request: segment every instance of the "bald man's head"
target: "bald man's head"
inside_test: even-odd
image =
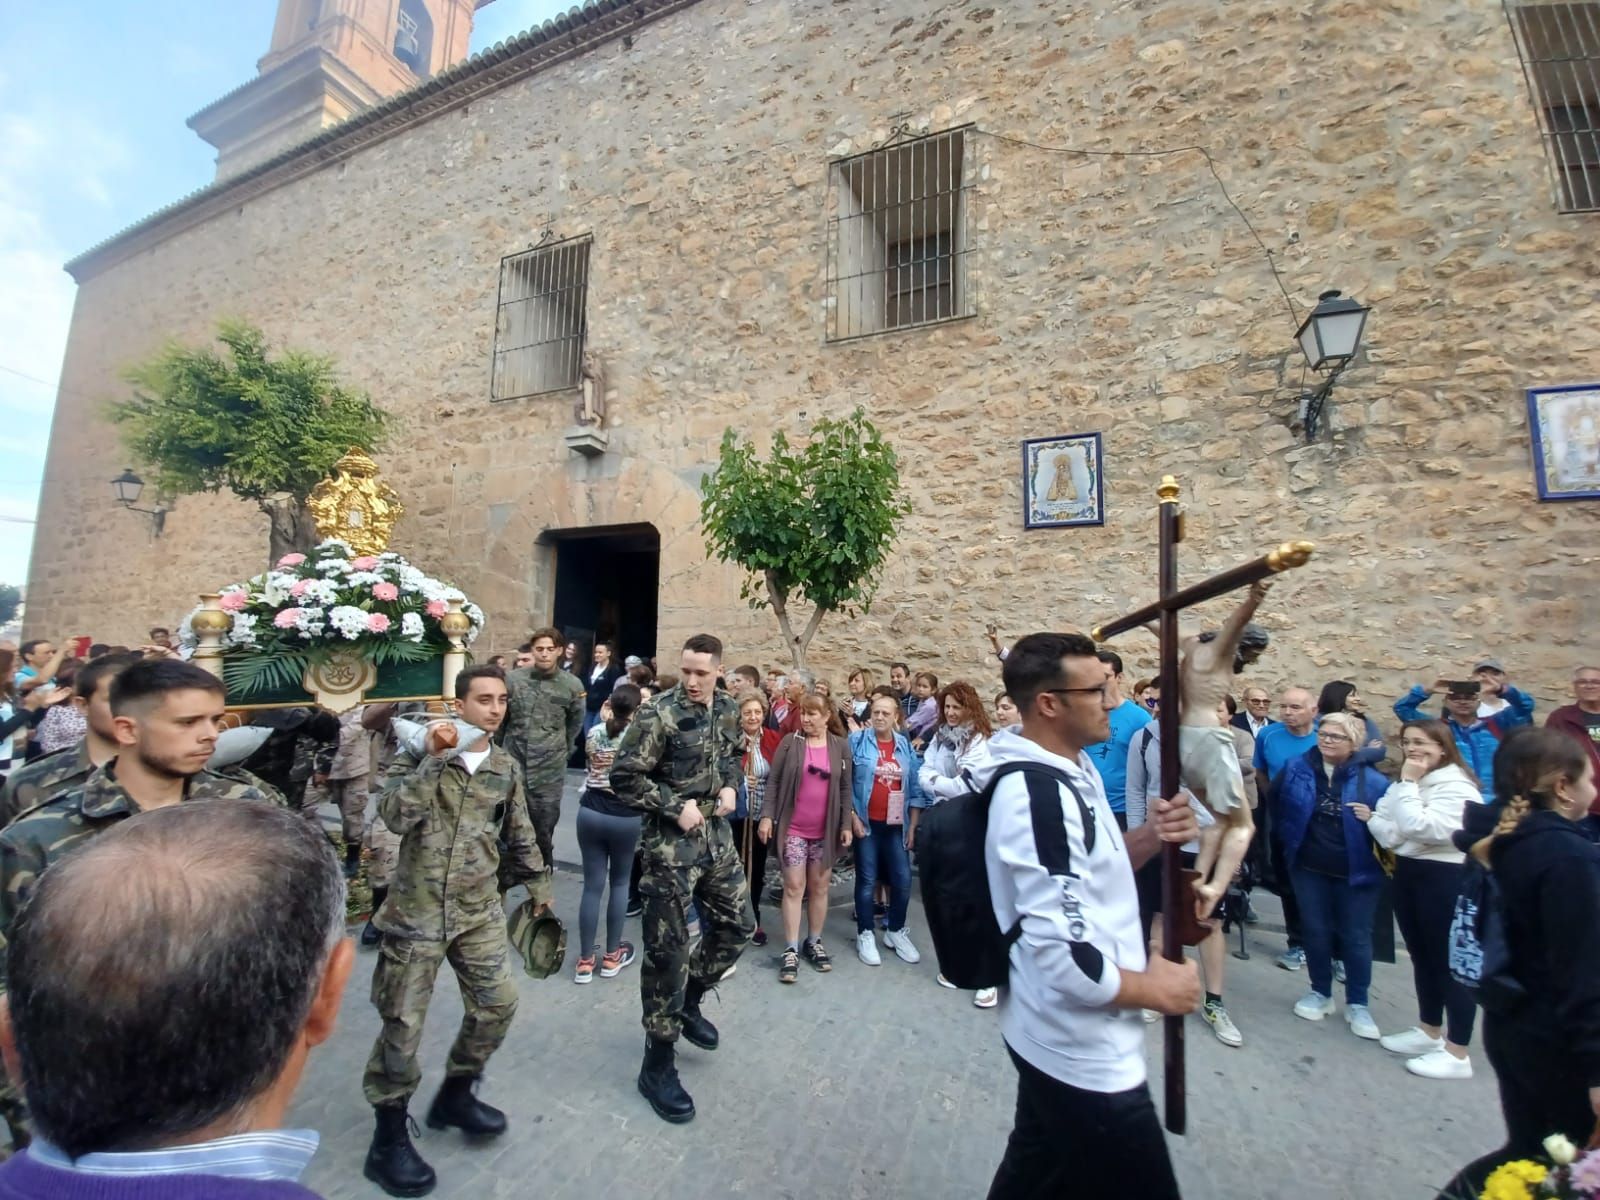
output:
[[[9,1062],[20,1070],[39,1132],[70,1156],[163,1146],[219,1124],[247,1127],[252,1104],[276,1085],[293,1055],[302,1060],[307,1028],[344,926],[345,888],[339,864],[323,831],[296,814],[262,803],[222,800],[189,802],[133,816],[49,868],[8,932],[9,1029],[0,1030]]]
[[[1283,692],[1280,699],[1280,718],[1289,731],[1296,735],[1302,735],[1310,731],[1315,717],[1316,699],[1309,690],[1301,687],[1290,687]]]

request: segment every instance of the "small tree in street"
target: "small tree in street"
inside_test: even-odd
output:
[[[22,599],[22,594],[19,588],[14,585],[0,583],[0,626],[8,623],[14,618],[20,606]]]
[[[123,427],[123,441],[133,457],[153,470],[158,491],[173,496],[226,489],[258,506],[269,517],[271,561],[293,551],[305,552],[317,541],[306,498],[342,455],[355,445],[371,451],[382,438],[387,416],[363,393],[340,386],[332,359],[293,350],[271,358],[263,332],[239,321],[219,324],[218,339],[228,350],[227,358],[208,347],[195,349],[172,343],[150,360],[127,371],[126,378],[136,388],[134,399],[113,404],[110,417]]]
[[[898,522],[911,508],[900,494],[899,464],[895,452],[859,408],[847,420],[819,419],[806,446],[794,449],[781,431],[774,436],[770,457],[762,462],[751,443],[727,429],[722,439],[719,465],[703,482],[702,522],[710,554],[748,571],[741,595],[754,607],[771,606],[796,669],[804,668],[809,645],[825,615],[839,611],[851,616],[868,610],[882,568],[892,548]],[[794,631],[791,608],[797,600],[812,606],[811,616],[798,634]]]

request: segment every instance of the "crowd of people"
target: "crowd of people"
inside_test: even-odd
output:
[[[0,1195],[113,1196],[102,1181],[164,1170],[263,1182],[236,1194],[290,1197],[315,1139],[279,1128],[307,1051],[327,1036],[354,959],[328,915],[365,870],[374,912],[360,940],[377,950],[371,996],[383,1022],[362,1082],[376,1121],[364,1171],[391,1195],[425,1195],[437,1181],[410,1135],[422,1026],[438,970],[447,961],[461,982],[464,1016],[426,1122],[485,1138],[505,1132],[507,1116],[477,1096],[484,1067],[509,1030],[517,1007],[504,922],[506,889],[522,884],[537,919],[551,914],[554,836],[572,755],[585,768],[575,824],[583,875],[571,980],[586,985],[640,964],[645,1049],[637,1089],[665,1121],[690,1121],[696,1110],[676,1071],[677,1042],[715,1051],[721,1036],[701,1007],[776,912],[780,985],[833,970],[824,935],[835,872],[853,869],[853,951],[866,966],[922,961],[909,918],[919,829],[934,808],[992,793],[985,857],[996,923],[1017,930],[1007,986],[978,989],[972,1003],[995,1008],[1019,1076],[1016,1124],[991,1196],[1039,1195],[1085,1181],[1093,1130],[1115,1130],[1118,1188],[1153,1197],[1178,1194],[1144,1081],[1142,1021],[1198,1011],[1222,1045],[1246,1045],[1224,1002],[1223,920],[1183,965],[1161,956],[1159,847],[1173,843],[1194,857],[1225,813],[1216,783],[1163,797],[1157,682],[1127,679],[1119,654],[1078,635],[1032,634],[996,651],[1003,687],[940,678],[903,662],[851,668],[841,691],[807,671],[724,665],[716,637],[689,638],[672,672],[598,644],[587,657],[553,628],[536,631],[511,662],[471,666],[456,679],[453,720],[391,703],[332,717],[307,709],[273,710],[231,729],[220,684],[156,629],[137,651],[78,638],[0,648],[0,743],[10,755],[0,812],[0,910],[11,1018],[0,1022],[8,1079],[0,1103],[21,1154],[0,1170]],[[1551,1132],[1585,1142],[1600,1110],[1600,963],[1587,933],[1600,917],[1600,666],[1574,672],[1573,700],[1536,725],[1535,704],[1494,657],[1415,688],[1395,702],[1395,754],[1353,681],[1222,695],[1212,719],[1239,765],[1238,796],[1254,815],[1255,839],[1219,915],[1253,923],[1252,887],[1281,897],[1288,941],[1277,965],[1308,976],[1295,1016],[1319,1022],[1342,1008],[1347,1026],[1429,1080],[1470,1078],[1475,1024],[1500,1086],[1509,1144],[1464,1169],[1455,1186],[1477,1187],[1498,1162],[1534,1153]],[[1413,1027],[1383,1032],[1368,1007],[1373,959],[1396,923],[1409,953],[1418,1007]],[[103,1052],[93,1039],[128,1036],[207,1064],[146,1095],[173,1112],[129,1131],[112,1103],[168,1067]],[[267,925],[242,921],[194,937],[193,894],[262,896],[293,885]],[[1490,877],[1504,934],[1478,976],[1459,962],[1462,898],[1482,896]],[[241,1050],[222,1010],[249,1012],[260,971],[274,971],[292,1011],[256,1015],[270,1035]],[[1065,843],[1039,841],[1029,769],[1057,779]],[[149,875],[111,919],[83,922],[87,895]],[[217,1011],[195,1021],[150,998],[202,987]],[[92,1035],[66,1047],[58,1019],[99,1004]],[[324,801],[338,809],[342,865],[314,817]],[[208,856],[234,844],[243,878],[207,870]],[[83,1064],[83,1080],[62,1081],[61,1063]]]

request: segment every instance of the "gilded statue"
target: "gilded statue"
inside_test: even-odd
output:
[[[377,466],[361,448],[353,447],[334,464],[332,474],[314,488],[307,500],[320,539],[337,538],[349,544],[357,555],[377,555],[386,549],[394,526],[404,511],[396,492],[379,477]]]

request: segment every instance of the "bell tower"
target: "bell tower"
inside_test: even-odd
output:
[[[217,178],[239,173],[393,95],[406,90],[467,57],[474,12],[492,0],[280,0],[270,47],[258,65],[258,76],[193,115],[187,124],[217,149]]]

